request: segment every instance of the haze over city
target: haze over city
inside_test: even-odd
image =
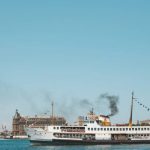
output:
[[[124,123],[128,122],[130,114],[131,96],[133,90],[136,98],[145,106],[150,107],[150,66],[149,68],[150,60],[150,22],[149,15],[150,17],[149,1],[130,0],[122,1],[117,0],[113,1],[102,1],[96,0],[92,2],[87,0],[79,1],[60,0],[56,1],[50,1],[46,0],[41,3],[41,0],[23,1],[15,0],[13,1],[1,1],[0,4],[0,125],[5,125],[11,130],[12,118],[17,108],[22,115],[40,115],[51,110],[51,102],[54,101],[54,109],[55,115],[62,115],[71,122],[76,120],[76,116],[86,114],[93,106],[96,113],[103,114],[110,114],[109,104],[104,99],[98,102],[100,95],[105,94],[113,95],[118,97],[118,113],[111,117],[112,123]],[[133,121],[149,119],[150,111],[142,107],[135,102],[134,106],[133,117]],[[86,106],[81,102],[89,102]]]

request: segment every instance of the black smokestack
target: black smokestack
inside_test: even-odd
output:
[[[101,97],[99,98],[103,99],[107,99],[109,103],[109,107],[111,112],[112,113],[107,116],[113,116],[119,112],[117,111],[119,111],[117,106],[119,99],[119,97],[114,95],[110,95],[106,93],[99,96]]]

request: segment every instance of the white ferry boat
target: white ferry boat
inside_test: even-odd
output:
[[[132,96],[131,113],[130,117],[129,124],[125,125],[111,125],[110,119],[109,116],[99,115],[95,115],[92,110],[86,117],[80,117],[80,118],[76,124],[71,126],[67,125],[57,126],[56,125],[46,126],[44,128],[28,127],[26,129],[27,134],[30,138],[30,142],[35,145],[88,145],[109,144],[150,144],[150,126],[132,125],[132,119],[133,99],[133,94]]]

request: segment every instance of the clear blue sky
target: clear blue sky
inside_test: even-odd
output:
[[[30,0],[23,1],[17,0],[0,1],[0,124],[6,124],[10,129],[11,121],[17,107],[22,115],[32,115],[50,109],[50,103],[47,97],[54,100],[59,107],[67,108],[67,103],[71,103],[86,98],[93,102],[101,94],[106,92],[119,96],[119,113],[111,119],[114,122],[127,122],[129,117],[129,112],[132,89],[136,95],[145,105],[150,106],[150,15],[150,1],[146,0],[125,0],[103,1],[97,0],[93,1],[85,0],[58,0],[54,1]],[[134,115],[134,120],[150,119],[150,113],[135,104]],[[109,111],[104,101],[104,106],[101,102],[98,113],[105,113]],[[63,110],[56,109],[58,114],[63,114]],[[75,110],[70,109],[69,111],[80,111],[74,106]]]

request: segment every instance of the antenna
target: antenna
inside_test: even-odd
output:
[[[51,113],[52,121],[52,125],[54,125],[54,103],[53,100],[51,104],[52,108],[52,115]]]
[[[53,100],[51,104],[52,108],[52,115],[51,113],[53,119],[54,113],[53,111],[55,110],[53,110],[54,104]]]
[[[93,115],[94,113],[94,108],[92,106],[92,109],[90,111],[90,115]]]
[[[92,112],[91,110],[93,116],[94,112],[94,108],[92,106]]]
[[[129,127],[132,128],[132,123],[133,111],[133,100],[135,99],[134,96],[134,92],[132,92],[132,96],[131,105],[131,109],[129,122]]]

